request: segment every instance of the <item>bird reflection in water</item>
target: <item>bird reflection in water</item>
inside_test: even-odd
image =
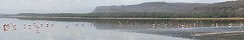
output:
[[[39,30],[36,30],[36,34],[40,34]]]
[[[67,26],[65,26],[66,29],[70,29],[69,28],[68,24]]]
[[[216,27],[219,27],[218,23],[215,23]]]
[[[240,25],[240,27],[243,27],[243,22],[241,22]]]

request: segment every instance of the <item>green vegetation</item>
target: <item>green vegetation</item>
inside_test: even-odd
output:
[[[130,17],[135,18],[227,18],[240,17],[244,17],[244,15],[233,12],[208,12],[194,13],[168,13],[154,12],[133,12],[131,13],[93,13],[89,14],[90,16],[101,17],[108,17],[123,18],[132,18]]]

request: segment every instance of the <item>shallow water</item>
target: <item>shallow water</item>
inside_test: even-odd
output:
[[[243,35],[244,32],[242,28],[244,20],[134,20],[136,19],[128,20],[94,20],[74,19],[44,19],[24,18],[0,18],[0,24],[9,24],[10,26],[6,28],[6,26],[4,31],[4,26],[1,27],[2,31],[0,32],[1,36],[0,35],[0,40],[187,40],[191,39],[196,40],[223,40],[238,39],[243,39],[241,35]],[[16,24],[16,30],[14,30],[13,25],[10,24]]]
[[[109,30],[98,29],[97,27],[104,27],[102,26],[96,26],[97,24],[92,22],[74,21],[56,21],[38,20],[23,20],[12,18],[0,18],[0,24],[7,24],[11,25],[12,24],[16,24],[16,30],[10,26],[9,27],[5,32],[3,26],[0,27],[1,31],[0,30],[1,37],[0,35],[0,40],[163,40],[168,39],[166,40],[171,40],[186,39],[184,38],[179,38],[171,37],[160,35],[145,34],[141,33],[125,32],[121,32],[117,31]],[[50,25],[45,25],[48,23]],[[41,28],[41,24],[43,25]],[[29,26],[30,25],[32,26]],[[40,28],[37,28],[38,27]]]

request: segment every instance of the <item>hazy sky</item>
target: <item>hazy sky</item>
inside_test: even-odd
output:
[[[124,5],[139,4],[145,2],[155,2],[159,1],[164,2],[162,1],[167,2],[182,2],[199,3],[211,3],[218,2],[229,1],[227,0],[0,0],[0,13],[11,13],[28,12],[40,12],[44,13],[51,12],[65,12],[69,13],[67,12],[78,13],[83,13],[90,12],[97,6],[101,6],[118,5]]]

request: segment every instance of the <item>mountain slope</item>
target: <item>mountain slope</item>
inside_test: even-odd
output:
[[[95,13],[104,13],[119,12],[159,12],[174,13],[187,13],[191,12],[191,9],[192,11],[195,7],[199,7],[203,5],[207,5],[208,4],[198,3],[173,3],[159,2],[148,2],[144,3],[135,5],[129,5],[115,6],[102,6],[96,7],[96,9],[92,12]]]
[[[244,5],[244,1],[228,1],[226,2],[216,3],[208,5],[205,5],[201,7],[198,7],[194,8],[194,11],[199,13],[204,12],[238,12],[236,13],[243,12],[244,10],[243,11]]]

